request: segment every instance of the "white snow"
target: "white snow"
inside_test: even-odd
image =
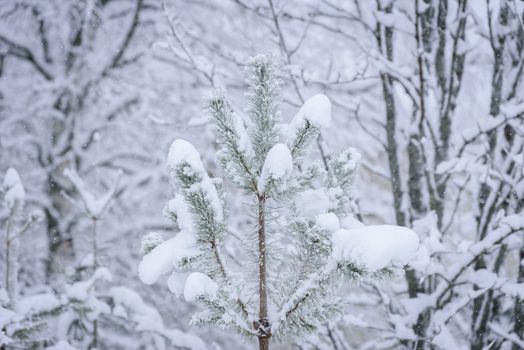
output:
[[[183,295],[184,291],[185,282],[189,273],[181,272],[175,270],[171,274],[167,281],[168,289],[177,297],[179,297]]]
[[[341,222],[341,227],[348,230],[364,227],[365,226],[362,222],[358,220],[354,217],[352,215],[348,215],[348,216],[342,219]]]
[[[327,189],[323,188],[324,189],[308,189],[299,194],[295,202],[295,206],[299,214],[307,218],[312,221],[315,220],[317,215],[323,214],[328,212],[333,205],[329,195]]]
[[[260,192],[264,192],[266,184],[269,179],[286,181],[291,176],[293,168],[293,159],[290,151],[288,147],[281,143],[277,143],[268,151],[258,183],[258,189]]]
[[[332,107],[329,98],[323,94],[316,94],[305,101],[303,105],[292,120],[289,126],[288,133],[291,132],[290,137],[293,137],[298,129],[302,127],[306,121],[318,128],[329,128],[331,124],[331,113]]]
[[[183,259],[193,257],[199,254],[199,250],[196,246],[196,240],[193,234],[187,231],[181,231],[174,237],[160,244],[156,247],[148,254],[143,257],[139,265],[138,271],[140,279],[147,284],[153,284],[161,275],[165,274],[182,262]]]
[[[199,173],[205,173],[205,171],[199,153],[191,143],[183,139],[176,139],[171,145],[169,150],[167,162],[168,166],[173,169],[185,163],[189,164],[192,170]]]
[[[23,315],[27,315],[40,313],[52,310],[59,307],[61,304],[60,300],[52,293],[44,293],[42,294],[37,294],[22,298],[17,302],[16,306],[16,310],[18,314]]]
[[[93,267],[94,265],[94,255],[91,253],[89,253],[85,255],[80,262],[79,265],[80,268]]]
[[[340,223],[338,217],[333,213],[323,213],[325,214],[320,214],[316,216],[315,221],[316,224],[326,230],[332,232],[336,231],[341,228],[340,227]]]
[[[128,317],[138,324],[138,329],[142,323],[162,323],[162,318],[156,309],[146,304],[138,293],[126,287],[119,286],[117,287],[112,287],[109,292],[110,297],[112,298],[115,305],[123,307],[128,312]]]
[[[206,344],[199,337],[185,333],[177,329],[167,329],[164,325],[162,318],[158,311],[154,308],[146,304],[140,295],[132,289],[120,286],[111,288],[109,293],[115,305],[113,312],[117,316],[126,317],[130,319],[136,324],[135,329],[140,332],[145,331],[160,334],[170,340],[175,347],[199,350],[207,349]]]
[[[217,220],[223,220],[223,211],[222,204],[212,179],[208,175],[203,166],[199,153],[192,144],[185,140],[181,139],[176,139],[171,146],[168,155],[167,163],[169,168],[173,170],[180,166],[187,164],[183,171],[200,176],[200,182],[196,183],[189,191],[203,191],[213,210]]]
[[[251,152],[251,145],[249,137],[243,121],[241,117],[234,112],[232,116],[233,126],[236,134],[238,138],[237,140],[238,144],[238,148],[240,152],[249,153]]]
[[[69,287],[67,291],[67,295],[69,299],[79,301],[85,301],[89,299],[93,291],[94,284],[100,281],[112,281],[112,274],[108,269],[104,267],[99,267],[89,279],[82,281],[76,282]]]
[[[413,231],[405,227],[390,225],[373,225],[349,230],[341,229],[335,232],[332,237],[333,257],[339,261],[350,261],[360,266],[364,267],[370,272],[376,271],[389,266],[405,265],[414,258],[418,248],[419,242],[417,234]]]
[[[110,190],[105,194],[99,198],[95,198],[94,194],[89,191],[86,184],[80,177],[77,172],[71,169],[67,169],[64,171],[64,175],[68,178],[74,186],[80,196],[86,212],[91,216],[95,218],[100,218],[109,205],[117,190],[121,173],[120,171],[115,182]]]
[[[210,278],[206,275],[202,273],[198,272],[193,272],[187,277],[184,289],[184,296],[185,300],[191,302],[196,301],[198,297],[204,296],[212,300],[215,299],[218,289],[218,285]]]
[[[11,209],[18,203],[23,203],[25,200],[25,191],[18,173],[14,168],[9,168],[6,173],[3,183],[3,187],[5,192],[5,195],[4,199],[7,207]]]
[[[176,216],[179,229],[182,230],[193,231],[193,218],[190,209],[183,196],[177,193],[174,198],[169,201],[167,207],[168,212],[172,213]]]

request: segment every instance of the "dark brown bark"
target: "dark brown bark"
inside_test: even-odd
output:
[[[259,337],[259,350],[268,350],[269,348],[269,338],[267,337]]]
[[[258,195],[258,223],[259,227],[258,234],[259,264],[259,320],[255,324],[258,333],[259,345],[259,350],[265,350],[269,349],[269,342],[271,335],[271,326],[268,319],[267,298],[267,277],[266,244],[265,215],[265,204],[266,198],[264,193]]]

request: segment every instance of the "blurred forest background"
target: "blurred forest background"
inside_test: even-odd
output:
[[[364,282],[341,290],[347,302],[346,314],[300,344],[281,344],[284,349],[524,349],[524,169],[524,2],[516,0],[292,0],[162,0],[0,0],[0,178],[2,185],[0,213],[0,344],[1,349],[66,348],[88,349],[251,348],[253,343],[220,329],[188,327],[188,314],[197,307],[174,297],[165,287],[142,285],[137,275],[142,235],[154,230],[168,237],[174,228],[161,212],[171,193],[165,159],[170,142],[177,137],[193,140],[209,170],[220,173],[215,161],[216,142],[205,105],[214,88],[226,88],[237,111],[243,111],[244,71],[248,57],[258,53],[271,53],[282,67],[282,120],[288,122],[307,98],[321,91],[333,102],[333,124],[319,136],[314,152],[326,161],[335,152],[351,145],[363,154],[353,212],[365,224],[390,223],[414,228],[422,242],[418,258],[392,282]],[[85,201],[86,195],[99,205],[91,208]],[[105,268],[93,274],[93,264]],[[242,210],[240,202],[231,212]]]

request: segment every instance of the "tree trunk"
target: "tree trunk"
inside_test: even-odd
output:
[[[259,350],[268,350],[269,348],[269,337],[259,337]]]
[[[265,350],[269,349],[269,340],[271,336],[271,326],[268,320],[267,299],[267,292],[266,249],[265,215],[265,201],[266,199],[265,194],[261,193],[258,198],[258,207],[259,211],[258,215],[259,223],[259,229],[258,233],[259,243],[259,313],[259,319],[256,325],[259,341],[259,350]]]
[[[513,328],[514,332],[520,339],[524,339],[524,299],[517,297],[516,300],[514,310],[514,315],[515,319]],[[519,252],[519,260],[521,263],[519,267],[519,272],[517,282],[520,283],[524,283],[524,241]],[[514,344],[512,350],[518,350],[518,345]]]

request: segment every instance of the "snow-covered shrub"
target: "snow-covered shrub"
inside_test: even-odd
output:
[[[353,149],[344,150],[329,159],[324,167],[320,162],[312,162],[306,157],[309,147],[321,130],[331,123],[331,103],[325,95],[316,95],[307,100],[287,127],[279,127],[278,94],[278,68],[270,57],[259,55],[249,61],[248,81],[249,85],[247,115],[243,116],[233,109],[222,93],[216,93],[209,102],[211,117],[216,126],[217,139],[220,146],[217,157],[224,171],[224,180],[212,177],[205,170],[198,152],[189,141],[178,139],[171,144],[167,162],[176,193],[166,208],[167,215],[175,221],[179,231],[175,236],[157,245],[139,264],[139,275],[144,283],[152,284],[162,275],[172,272],[168,282],[170,290],[202,305],[205,311],[193,315],[193,324],[210,324],[233,329],[246,336],[258,338],[260,349],[268,349],[270,338],[298,340],[338,314],[345,303],[336,295],[337,288],[346,281],[388,277],[395,267],[404,266],[414,255],[418,246],[418,236],[410,229],[394,226],[364,226],[352,217],[349,198],[360,155]],[[231,216],[225,203],[227,198],[225,190],[232,184],[240,191],[248,224],[240,227],[241,254],[232,257],[225,248],[230,232],[228,220]]]
[[[92,226],[91,235],[92,251],[84,258],[76,269],[77,281],[67,286],[61,298],[63,311],[58,318],[57,339],[67,339],[69,343],[81,349],[89,349],[110,346],[117,343],[113,337],[106,337],[104,333],[106,325],[119,328],[113,331],[139,332],[145,336],[140,337],[143,346],[153,349],[165,349],[168,343],[176,347],[198,350],[205,348],[202,340],[195,336],[187,334],[177,329],[170,329],[165,326],[159,312],[154,308],[145,303],[138,293],[127,287],[113,284],[113,275],[109,269],[101,266],[99,240],[97,226],[116,195],[119,187],[120,172],[110,189],[103,196],[96,195],[75,171],[67,169],[64,174],[71,182],[78,197],[78,201],[64,192],[63,195],[86,216],[91,219]],[[152,233],[144,237],[142,251],[147,252],[152,250],[161,242],[161,238],[158,234]]]

